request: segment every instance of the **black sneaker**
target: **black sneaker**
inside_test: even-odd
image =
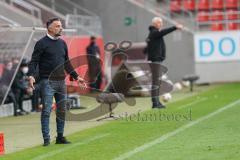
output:
[[[56,144],[70,144],[72,142],[70,142],[64,137],[56,137]]]
[[[153,104],[152,109],[165,109],[167,107],[165,106],[160,103],[158,105],[154,105]]]
[[[14,116],[20,116],[25,115],[21,112],[18,112],[14,113]]]
[[[49,145],[50,145],[50,140],[48,139],[44,139],[44,143],[43,146],[45,147]]]

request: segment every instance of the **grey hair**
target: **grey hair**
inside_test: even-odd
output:
[[[161,17],[154,17],[152,20],[152,24],[154,24],[159,21],[162,23],[163,21]]]

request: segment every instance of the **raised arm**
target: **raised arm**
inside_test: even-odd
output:
[[[151,36],[151,38],[157,38],[162,37],[178,29],[177,28],[176,26],[171,26],[173,27],[166,28],[159,31],[154,31]]]

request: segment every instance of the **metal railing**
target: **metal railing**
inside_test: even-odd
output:
[[[77,34],[80,35],[102,35],[102,26],[100,18],[94,13],[88,10],[76,3],[72,1],[68,0],[61,0],[61,2],[59,2],[56,0],[35,0],[49,7],[53,10],[62,14],[66,16],[65,19],[65,26],[66,28],[70,28],[77,29]]]
[[[19,26],[21,25],[16,22],[2,15],[0,15],[0,27],[3,27],[16,26],[16,27]]]
[[[61,2],[60,2],[57,0],[37,0],[37,1],[42,3],[46,5],[52,9],[65,15],[68,14],[74,14],[78,15],[77,14],[93,16],[97,16],[96,14],[83,7],[76,3],[72,1],[68,0],[61,0]]]
[[[30,59],[34,49],[34,46],[39,39],[46,35],[47,30],[45,29],[47,28],[29,27],[3,27],[5,28],[0,27],[0,37],[2,37],[0,40],[0,63],[2,63],[9,59],[16,58],[20,61],[19,62],[17,66],[13,71],[14,73],[12,76],[10,81],[4,84],[5,88],[3,91],[3,86],[0,87],[0,108],[3,105],[7,97],[8,93],[10,89],[17,72],[20,65],[23,59],[31,60]],[[63,31],[63,35],[66,36],[70,36],[75,35],[76,30],[71,29],[64,29]]]
[[[38,8],[25,1],[21,0],[2,0],[4,1],[8,4],[12,6],[16,7],[21,10],[28,14],[29,14],[38,19],[41,20],[41,10]]]
[[[73,6],[73,13],[77,14],[81,14],[82,12],[86,13],[86,15],[98,17],[96,16],[98,15],[93,12],[85,8],[74,2],[70,0],[62,0],[64,1],[69,3],[69,4]]]
[[[102,28],[101,19],[100,21],[99,17],[94,16],[78,15],[73,15],[69,14],[66,16],[66,20],[65,22],[66,28],[74,28],[78,30],[78,34],[84,34],[93,35],[97,36],[102,35]]]

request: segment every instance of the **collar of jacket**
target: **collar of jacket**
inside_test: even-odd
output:
[[[149,26],[149,29],[150,31],[155,30],[159,30],[157,28],[153,26]]]
[[[54,40],[58,40],[60,38],[58,37],[54,37],[47,33],[47,35],[50,39]]]

